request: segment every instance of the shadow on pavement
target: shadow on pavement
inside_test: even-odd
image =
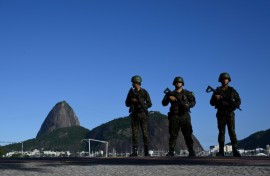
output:
[[[46,170],[39,167],[30,167],[26,165],[28,164],[18,163],[0,163],[0,171],[3,170],[12,170],[25,171],[42,172],[46,172]]]

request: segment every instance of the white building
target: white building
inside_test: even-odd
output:
[[[9,152],[4,156],[6,157],[10,157],[16,154],[19,154],[23,156],[38,157],[44,156],[51,157],[68,156],[68,157],[72,154],[68,151],[45,151],[41,152],[40,150],[35,149],[32,151],[27,151],[21,152],[19,151]]]
[[[232,145],[225,145],[224,148],[224,152],[232,152]]]
[[[43,154],[47,156],[55,157],[64,156],[69,156],[72,154],[68,151],[64,152],[65,151],[43,151]]]
[[[270,155],[270,145],[266,145],[266,151],[267,155]]]
[[[210,146],[210,150],[209,153],[210,155],[214,155],[219,152],[219,145],[213,145],[215,146]],[[227,153],[231,153],[232,151],[232,145],[225,145],[224,148],[224,152]]]

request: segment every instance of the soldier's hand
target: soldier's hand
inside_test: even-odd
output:
[[[135,98],[133,98],[131,99],[132,103],[137,103],[139,101]]]
[[[227,106],[231,105],[226,101],[222,101],[222,105]]]
[[[184,105],[187,110],[189,107],[189,103],[188,103]]]
[[[172,102],[177,101],[176,97],[172,96],[169,96],[170,101],[174,101]]]
[[[223,97],[220,95],[216,94],[215,97],[218,101],[219,100]]]
[[[187,110],[189,110],[189,104],[184,104],[184,108]]]

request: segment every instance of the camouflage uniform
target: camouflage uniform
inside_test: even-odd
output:
[[[222,90],[222,86],[216,88],[216,94],[219,94],[229,98],[231,100],[233,100],[234,105],[226,103],[224,103],[225,99],[216,100],[214,92],[211,98],[210,103],[213,107],[214,105],[217,110],[216,116],[217,118],[217,123],[219,132],[218,137],[219,147],[219,151],[218,156],[224,156],[224,149],[226,125],[227,125],[228,130],[233,150],[233,155],[236,156],[240,156],[239,152],[237,150],[237,137],[235,131],[235,115],[234,111],[236,110],[236,107],[240,107],[241,101],[240,97],[238,93],[233,87],[227,86],[227,88]],[[230,82],[231,81],[230,77],[228,77]],[[221,78],[219,80],[221,83]]]
[[[137,100],[138,95],[142,100],[146,109],[151,107],[152,105],[150,97],[148,93],[145,89],[141,88],[139,89],[141,90],[131,89],[129,91],[125,102],[126,106],[130,108],[129,109],[131,120],[132,137],[133,149],[133,155],[137,156],[138,148],[138,139],[139,127],[141,127],[144,146],[145,155],[148,156],[148,137],[147,120],[148,122],[147,115],[147,111],[145,111],[139,102],[135,103],[131,102],[132,98],[136,98]]]
[[[193,149],[193,142],[192,135],[193,131],[191,123],[191,119],[189,109],[195,106],[196,102],[195,98],[193,93],[187,90],[183,89],[181,90],[183,91],[179,92],[173,91],[171,95],[177,98],[177,101],[170,101],[169,96],[170,95],[165,95],[162,101],[162,106],[166,106],[170,103],[171,103],[170,112],[168,113],[169,127],[169,132],[170,136],[169,141],[169,152],[166,156],[174,156],[174,151],[180,128],[184,137],[189,153],[190,156],[195,156],[195,153]],[[188,104],[188,107],[185,107],[178,104],[181,100],[184,104]]]

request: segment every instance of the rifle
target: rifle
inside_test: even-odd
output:
[[[173,93],[168,87],[163,91],[164,93],[165,94],[170,96],[174,96],[176,99],[179,106],[182,107],[187,107],[185,105],[189,102],[184,102],[181,100],[177,99],[173,94]],[[188,113],[189,111],[191,113],[190,109],[188,109]]]
[[[232,107],[240,110],[241,111],[243,110],[238,106],[235,104],[235,100],[229,98],[222,93],[221,92],[217,92],[215,89],[208,85],[207,89],[206,90],[207,93],[214,92],[212,93],[217,94],[221,95],[221,96],[223,100],[228,102]]]
[[[135,96],[135,98],[136,98],[143,109],[143,110],[146,114],[147,116],[148,112],[147,108],[148,108],[142,99],[141,95],[136,93],[133,88],[130,88],[130,92],[131,90],[132,92]]]

